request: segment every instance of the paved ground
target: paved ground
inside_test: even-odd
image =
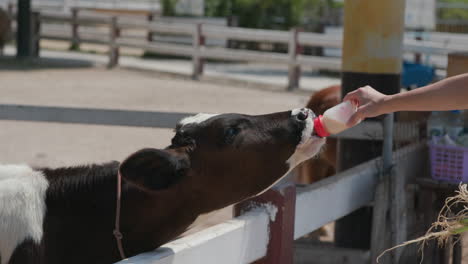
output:
[[[275,90],[284,90],[287,85],[288,70],[286,65],[263,64],[257,63],[214,63],[210,62],[205,64],[205,71],[204,78],[208,80],[222,80],[236,82],[253,87],[260,87]],[[159,59],[142,59],[141,57],[143,50],[127,48],[123,48],[121,53],[127,56],[122,56],[119,62],[120,66],[128,68],[148,70],[185,76],[191,76],[192,70],[192,65],[191,60]],[[71,59],[90,62],[104,65],[108,62],[107,51],[107,47],[102,45],[82,44],[81,49],[87,53],[79,52],[68,52],[69,42],[44,40],[46,41],[41,41],[41,46],[45,48],[41,52],[42,55],[50,58],[63,59]],[[336,77],[320,75],[311,68],[303,68],[300,85],[302,91],[316,91],[331,85],[340,84],[340,79]],[[13,55],[16,51],[10,46],[6,48],[6,54]]]

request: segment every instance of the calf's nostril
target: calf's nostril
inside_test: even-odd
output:
[[[297,118],[298,120],[303,121],[307,119],[308,117],[308,112],[306,111],[302,111],[298,113]]]

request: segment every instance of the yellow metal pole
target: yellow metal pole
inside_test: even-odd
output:
[[[404,28],[404,16],[405,0],[346,0],[344,11],[344,31],[342,65],[342,95],[366,85],[370,85],[381,92],[388,94],[398,93],[400,89],[400,74],[402,66],[402,43]],[[335,237],[335,245],[341,247],[370,249],[372,218],[372,209],[368,207],[358,210],[336,222]],[[345,170],[382,154],[382,142],[369,140],[339,140],[338,149],[339,147],[338,170]]]
[[[344,37],[342,68],[343,72],[349,72],[375,74],[400,74],[401,68],[402,45],[404,25],[404,14],[405,0],[347,0],[345,4]]]

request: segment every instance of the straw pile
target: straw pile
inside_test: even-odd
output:
[[[420,243],[420,251],[422,255],[424,246],[431,240],[437,240],[438,245],[441,247],[445,246],[450,237],[461,234],[468,231],[468,189],[467,184],[460,184],[455,196],[447,198],[443,207],[439,213],[437,221],[432,224],[431,228],[427,231],[425,235],[416,239],[408,241],[402,244],[386,250],[376,258],[377,263],[379,263],[379,259],[386,253],[397,248],[403,247],[415,243]],[[461,209],[455,212],[454,208]],[[455,241],[456,244],[459,241]]]

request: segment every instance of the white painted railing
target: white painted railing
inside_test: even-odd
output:
[[[154,251],[138,255],[117,263],[122,264],[187,264],[192,263],[215,264],[221,263],[226,264],[250,263],[266,255],[269,238],[269,225],[271,214],[266,207],[259,207],[242,216],[203,230],[199,232],[166,244]]]
[[[160,0],[130,0],[132,1],[124,0],[32,0],[32,7],[39,9],[49,9],[69,11],[70,9],[75,7],[84,8],[109,9],[117,9],[147,11],[156,12],[160,12],[161,8]],[[16,3],[17,0],[0,0],[0,6],[5,6],[10,3]]]
[[[468,36],[464,34],[436,33],[424,33],[422,40],[415,40],[416,32],[408,32],[405,34],[404,47],[405,52],[428,54],[438,54],[445,55],[451,52],[468,52]],[[239,40],[248,41],[283,43],[288,43],[291,38],[291,33],[286,31],[267,30],[230,27],[223,25],[217,25],[204,25],[202,29],[202,36],[206,38]],[[193,21],[186,21],[176,20],[170,21],[166,20],[158,20],[154,22],[149,22],[144,19],[119,17],[118,28],[123,30],[128,29],[144,29],[150,31],[159,33],[192,35],[194,31]],[[298,32],[297,44],[303,46],[315,46],[329,48],[336,48],[340,49],[342,45],[342,34],[338,31],[331,34],[324,34],[304,32]],[[76,22],[78,25],[82,25],[96,23],[104,23],[109,20],[109,16],[100,14],[92,14],[80,12]],[[71,13],[67,12],[56,12],[46,11],[42,16],[45,23],[51,20],[60,20],[71,23]],[[322,62],[312,63],[306,58],[301,60],[309,66],[320,65]],[[339,71],[339,63],[328,64],[328,69],[332,68]],[[251,54],[246,54],[239,58],[236,53],[237,59],[249,59]],[[48,37],[48,26],[44,24],[44,37]],[[66,29],[63,29],[62,35],[68,36]],[[232,59],[233,55],[226,55],[226,59]],[[267,55],[276,56],[274,54],[262,52]],[[199,23],[207,23],[204,20]],[[314,60],[317,58],[308,58]],[[221,57],[217,55],[216,58]]]

